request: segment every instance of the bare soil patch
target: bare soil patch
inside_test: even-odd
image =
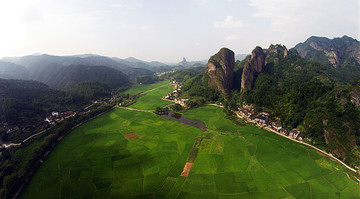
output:
[[[187,177],[188,177],[190,171],[193,164],[192,162],[186,162],[186,163],[182,172],[180,176]]]

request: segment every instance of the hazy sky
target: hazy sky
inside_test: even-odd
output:
[[[222,47],[227,47],[233,50],[236,54],[249,53],[257,44],[266,49],[271,43],[280,43],[285,45],[289,48],[313,35],[332,38],[347,35],[360,40],[359,0],[0,0],[0,57],[7,56],[21,56],[36,53],[44,53],[56,55],[65,55],[91,53],[122,58],[131,56],[148,61],[155,60],[169,62],[176,62],[185,57],[189,60],[200,60],[207,59]]]

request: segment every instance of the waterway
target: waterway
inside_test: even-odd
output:
[[[194,120],[187,118],[181,114],[173,112],[172,113],[171,111],[166,114],[160,115],[163,117],[169,119],[189,125],[197,128],[204,132],[205,132],[207,128],[205,123],[202,121],[198,120]]]

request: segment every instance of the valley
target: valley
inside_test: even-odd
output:
[[[0,199],[122,199],[319,199],[360,199],[360,67],[359,0],[338,1],[282,0],[273,1],[255,0],[236,1],[232,0],[149,1],[143,0],[72,1],[26,0],[4,1],[0,2],[0,102]]]
[[[54,56],[42,55],[5,59],[8,63],[0,63],[1,72],[6,79],[0,79],[1,124],[0,128],[2,147],[0,153],[1,162],[0,179],[3,183],[0,196],[6,198],[179,198],[359,198],[359,128],[360,124],[358,62],[354,52],[359,44],[357,40],[346,37],[330,40],[312,36],[298,48],[288,49],[281,44],[271,45],[267,50],[258,46],[244,59],[235,61],[236,54],[228,48],[222,48],[208,60],[206,67],[200,62],[191,65],[185,59],[177,66],[167,66],[157,62],[146,62],[133,58],[125,60],[95,55],[73,56]],[[327,52],[332,45],[335,49],[331,52],[340,56],[338,68],[333,65]],[[306,51],[310,56],[300,57]],[[12,77],[29,79],[12,79]],[[34,75],[26,77],[26,73]],[[325,47],[320,49],[316,45]]]
[[[356,198],[360,196],[358,184],[348,178],[346,168],[320,155],[313,149],[252,125],[240,126],[235,125],[231,120],[225,119],[226,115],[221,107],[213,106],[202,106],[182,112],[187,118],[203,121],[207,127],[207,131],[203,132],[196,128],[150,113],[116,108],[80,126],[63,139],[47,157],[22,194],[20,198],[74,198],[82,197],[93,198],[124,198],[250,198]],[[139,98],[138,102],[129,107],[141,110],[148,110],[152,107],[163,106],[169,102],[160,100],[172,89],[166,82],[155,85],[147,85],[146,88],[136,87],[126,92],[138,93],[152,90]],[[187,178],[181,175],[187,162],[193,163]],[[139,100],[147,96],[144,101]]]

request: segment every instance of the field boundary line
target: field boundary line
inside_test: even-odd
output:
[[[310,199],[312,199],[312,192],[311,185],[310,181],[306,181],[309,183],[310,195]]]
[[[127,107],[115,106],[118,108],[130,110],[132,111],[145,112],[153,113],[153,111],[149,110],[144,110],[136,109]]]
[[[187,176],[181,186],[179,191],[175,197],[175,199],[178,198],[178,197],[181,192],[181,191],[187,180]]]

